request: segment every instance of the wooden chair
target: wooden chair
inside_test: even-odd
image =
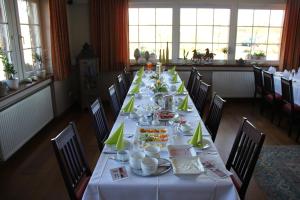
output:
[[[297,116],[299,119],[300,110],[300,106],[294,104],[293,84],[293,81],[282,77],[281,80],[282,95],[282,99],[281,99],[283,104],[281,108],[281,111],[282,115],[280,115],[279,125],[280,125],[281,117],[283,114],[288,115],[289,121],[289,136],[291,135],[293,126]],[[298,134],[297,141],[299,137],[299,135]]]
[[[222,115],[224,104],[226,101],[224,100],[219,96],[215,94],[212,100],[207,117],[206,118],[205,123],[206,127],[209,132],[211,136],[213,141],[215,141],[217,134],[218,130]]]
[[[265,139],[265,135],[258,130],[244,117],[239,129],[231,151],[228,159],[226,165],[227,170],[233,169],[238,178],[236,180],[235,176],[231,176],[234,184],[235,185],[241,199],[244,199],[246,192],[254,170],[257,161],[263,145]]]
[[[126,72],[125,69],[122,73],[122,75],[125,85],[126,91],[126,95],[128,92],[132,82],[131,81],[131,76],[129,72]]]
[[[117,76],[116,82],[115,86],[116,85],[117,92],[119,97],[119,100],[120,104],[123,104],[123,102],[126,97],[127,92],[126,89],[125,82],[122,76],[122,74],[121,74]]]
[[[263,94],[263,81],[262,68],[255,66],[253,66],[254,77],[255,81],[255,87],[254,96],[254,100],[255,102],[258,94],[262,96]]]
[[[121,104],[120,104],[118,95],[116,91],[116,87],[114,83],[113,85],[111,85],[108,89],[108,93],[110,98],[110,102],[112,109],[114,113],[114,118],[116,119],[119,113],[121,108]]]
[[[194,82],[195,76],[195,75],[197,71],[195,67],[193,67],[191,71],[187,86],[187,88],[186,88],[189,93],[191,94]]]
[[[104,146],[104,141],[106,140],[109,135],[110,131],[107,120],[103,105],[101,102],[100,98],[97,98],[90,106],[90,111],[93,121],[93,125],[94,123],[96,137],[99,149],[100,153],[101,152]]]
[[[208,93],[210,85],[209,85],[204,82],[200,80],[200,85],[197,96],[194,103],[195,103],[195,105],[201,117],[203,117],[205,105],[206,103]]]
[[[91,176],[91,172],[88,166],[82,146],[81,142],[78,136],[77,130],[75,125],[72,121],[61,133],[51,140],[59,165],[62,175],[70,197],[70,199],[74,200],[78,200],[82,198],[83,194]]]
[[[191,98],[193,101],[194,102],[195,102],[198,95],[198,92],[200,87],[202,76],[199,72],[196,71],[194,77],[195,75],[194,80],[194,82],[191,93],[190,94]]]
[[[263,112],[265,106],[268,105],[270,106],[272,111],[271,115],[271,119],[272,123],[274,120],[274,116],[279,107],[281,100],[281,95],[275,93],[274,82],[274,78],[273,74],[267,71],[264,71],[263,74],[263,82],[264,80],[263,89],[263,102],[261,106],[261,112]]]

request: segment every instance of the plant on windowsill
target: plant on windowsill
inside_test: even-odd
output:
[[[14,75],[17,73],[15,69],[13,64],[9,62],[8,57],[4,50],[0,47],[0,58],[2,61],[3,67],[4,67],[3,71],[5,72],[6,80],[7,78],[6,82],[9,88],[15,90],[19,88],[19,79]]]
[[[39,78],[44,79],[46,76],[46,71],[47,70],[43,69],[43,60],[41,55],[37,53],[34,53],[33,56],[34,64],[36,72],[36,74]]]
[[[228,48],[224,47],[226,48],[222,48],[221,50],[224,55],[224,62],[226,65],[227,61],[228,53],[229,53]]]
[[[252,56],[252,59],[255,60],[266,60],[266,56],[264,52],[262,51],[258,51],[260,52],[254,52]]]

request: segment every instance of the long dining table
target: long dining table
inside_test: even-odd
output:
[[[293,91],[294,103],[298,105],[300,105],[300,79],[298,78],[293,78]],[[274,86],[275,92],[281,95],[282,94],[281,81],[281,77],[283,76],[281,72],[276,72],[274,75]]]
[[[202,163],[208,161],[212,163],[219,169],[229,175],[221,178],[205,168],[205,172],[198,175],[194,175],[182,176],[174,175],[172,169],[167,173],[160,176],[141,177],[132,172],[128,163],[124,162],[120,162],[112,158],[111,148],[106,144],[98,160],[95,168],[83,196],[83,200],[113,200],[117,199],[130,200],[162,200],[166,199],[171,200],[215,199],[226,200],[232,200],[239,199],[238,194],[226,168],[202,120],[197,110],[190,97],[188,105],[192,108],[192,112],[180,112],[180,116],[184,118],[191,126],[193,131],[200,121],[202,125],[202,130],[203,136],[209,143],[209,148],[205,149],[194,148]],[[150,77],[154,74],[146,71],[141,82],[143,82],[140,89],[141,98],[135,98],[135,107],[146,109],[150,106],[156,104],[153,100],[153,93],[150,87],[155,83]],[[112,133],[124,122],[124,138],[129,141],[133,139],[132,135],[135,134],[138,126],[137,121],[125,115],[119,114],[110,133]],[[175,134],[172,125],[164,124],[170,135],[169,144],[186,144],[192,135]],[[123,166],[127,169],[128,178],[120,180],[114,181],[109,170]],[[170,89],[173,84],[178,88],[181,83],[180,77],[177,84],[171,83],[171,75],[167,72],[163,72],[161,75]],[[168,151],[162,149],[160,153],[160,157],[169,159]],[[123,107],[132,98],[128,94],[124,101]],[[174,95],[174,100],[184,97]],[[134,87],[134,80],[129,91]]]

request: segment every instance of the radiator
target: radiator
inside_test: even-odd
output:
[[[239,72],[222,71],[218,72],[213,72],[212,78],[212,82],[213,90],[214,91],[221,96],[225,98],[246,98],[253,97],[254,89],[254,77],[253,72]]]
[[[53,117],[53,110],[52,105],[51,90],[49,86],[41,90],[28,97],[13,105],[0,112],[0,159],[4,161],[6,160],[15,152],[26,142],[47,124]]]

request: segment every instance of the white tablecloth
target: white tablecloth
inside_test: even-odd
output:
[[[293,82],[293,88],[294,102],[295,104],[300,105],[300,80],[296,79],[294,79]],[[275,74],[274,77],[274,84],[275,92],[279,94],[282,94],[281,83],[281,77]]]
[[[238,195],[232,182],[229,177],[224,179],[217,177],[209,171],[197,176],[180,177],[173,175],[173,172],[171,171],[161,176],[153,177],[140,177],[132,173],[128,164],[109,159],[112,155],[102,153],[98,161],[83,197],[84,200],[113,200],[117,199],[130,200],[190,200],[211,199],[230,200],[239,199]],[[211,147],[206,150],[204,150],[199,154],[201,161],[209,160],[216,164],[221,169],[225,170],[225,166],[218,153],[194,105],[190,98],[189,103],[193,108],[193,112],[182,114],[195,129],[199,120],[202,124],[204,138],[209,139]],[[128,118],[129,117],[119,115],[112,129],[112,133],[119,126],[121,122],[125,121],[125,136],[136,133],[136,121]],[[125,166],[127,170],[129,177],[123,180],[113,181],[110,174],[110,169],[121,166]],[[135,105],[146,105],[153,104],[149,94],[147,95],[147,88],[145,87],[140,90],[145,93],[141,99],[136,99]],[[176,138],[173,142],[180,143],[185,143],[191,136],[181,136]],[[148,86],[151,82],[148,75],[143,80]],[[168,158],[168,154],[165,150],[161,152],[161,157]],[[127,96],[124,102],[125,106],[129,99],[131,98]],[[167,81],[169,76],[166,72],[164,76]],[[168,127],[169,131],[172,133],[171,127]],[[106,146],[103,151],[105,151],[109,148]],[[180,82],[176,85],[179,86]]]

